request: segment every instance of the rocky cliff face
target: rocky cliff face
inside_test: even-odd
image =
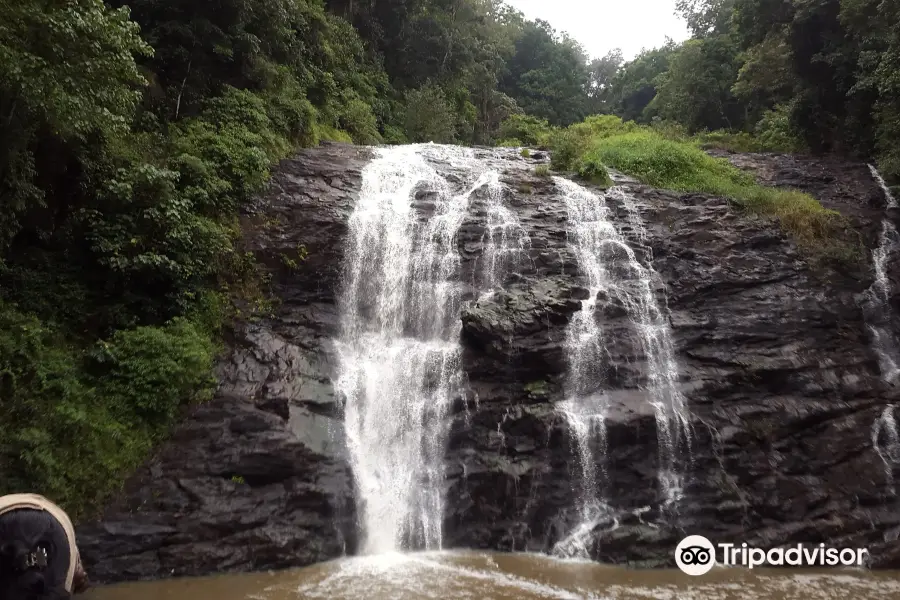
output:
[[[619,515],[619,527],[598,529],[591,553],[600,560],[651,565],[672,564],[672,550],[685,533],[769,547],[806,541],[869,548],[875,566],[900,566],[900,505],[887,476],[900,471],[885,463],[873,445],[873,424],[898,394],[880,379],[858,298],[873,280],[871,274],[814,270],[771,222],[742,215],[719,197],[658,191],[620,177],[620,186],[637,197],[647,236],[631,231],[630,243],[660,275],[659,299],[668,303],[682,386],[690,406],[693,440],[685,497],[674,512],[659,511],[655,418],[640,389],[645,377],[639,345],[620,308],[611,303],[604,308],[604,328],[609,339],[608,498]],[[342,438],[341,411],[330,382],[334,373],[335,299],[345,233],[369,151],[346,145],[325,145],[284,161],[270,188],[244,222],[249,246],[270,267],[280,304],[273,318],[238,326],[232,351],[220,364],[221,389],[217,399],[196,409],[98,522],[83,525],[78,532],[83,557],[94,579],[104,581],[305,565],[355,550],[354,490]],[[461,314],[468,394],[456,403],[449,446],[445,546],[546,551],[574,524],[572,482],[577,473],[571,436],[558,410],[565,375],[564,328],[581,303],[584,281],[566,238],[567,214],[551,179],[534,175],[534,166],[546,158],[477,150],[502,172],[506,202],[532,237],[529,254],[498,295],[468,304]],[[768,155],[732,155],[732,162],[755,172],[764,184],[800,186],[855,220],[869,249],[875,246],[886,202],[865,165]],[[483,249],[484,215],[478,196],[458,236],[465,281],[472,281]],[[310,258],[293,266],[291,259],[302,242]],[[609,200],[615,219],[626,221],[625,206]],[[439,165],[453,181],[453,165]]]

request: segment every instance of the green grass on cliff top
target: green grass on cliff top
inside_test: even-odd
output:
[[[685,192],[699,192],[726,197],[748,212],[775,218],[783,229],[796,240],[799,246],[815,258],[835,259],[840,262],[853,262],[859,259],[859,244],[847,222],[837,211],[826,209],[812,196],[796,190],[774,188],[758,185],[752,176],[735,167],[725,159],[711,157],[701,149],[705,139],[701,136],[692,138],[680,131],[669,132],[664,128],[644,126],[609,115],[597,115],[566,128],[543,127],[540,131],[520,131],[526,118],[512,119],[508,122],[509,136],[529,135],[528,140],[547,147],[551,150],[552,168],[561,171],[568,171],[597,185],[605,186],[611,183],[602,173],[607,165],[654,187]]]
[[[831,246],[835,236],[845,228],[845,221],[837,211],[824,208],[815,198],[803,192],[762,186],[755,183],[752,177],[732,165],[725,159],[711,157],[693,144],[665,139],[650,130],[623,134],[595,140],[591,152],[596,154],[604,163],[655,187],[687,192],[700,192],[727,197],[748,211],[777,218],[781,226],[803,246],[812,250],[822,250]]]

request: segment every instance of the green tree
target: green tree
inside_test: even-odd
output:
[[[451,143],[455,141],[456,125],[454,112],[442,89],[432,84],[427,84],[419,88],[408,91],[405,97],[406,110],[405,125],[406,137],[412,142],[422,142]]]
[[[238,209],[265,184],[271,165],[298,145],[317,143],[320,137],[346,137],[343,127],[361,142],[379,142],[379,129],[395,108],[384,71],[350,24],[326,11],[321,0],[226,1],[212,5],[143,0],[110,9],[99,0],[50,3],[27,0],[0,5],[0,373],[0,409],[5,423],[0,434],[0,493],[26,488],[60,498],[77,516],[88,505],[98,506],[169,429],[182,403],[205,397],[210,380],[215,336],[229,308],[222,300],[229,284],[239,281],[241,294],[254,293],[255,269],[233,248]],[[246,297],[239,304],[261,305],[257,298]]]
[[[527,114],[547,119],[551,124],[566,125],[582,119],[586,115],[588,80],[587,58],[583,50],[576,42],[564,35],[560,36],[545,21],[526,22],[515,46],[516,52],[507,64],[508,72],[501,82],[501,91],[514,98]]]
[[[740,57],[742,64],[732,90],[735,97],[742,101],[747,108],[747,121],[751,123],[757,121],[763,111],[790,100],[794,92],[794,81],[792,73],[792,56],[785,29],[776,29],[760,43],[750,47]]]
[[[650,117],[644,118],[644,111],[656,95],[659,78],[667,71],[671,55],[676,51],[677,46],[670,40],[662,47],[641,52],[635,59],[624,64],[614,77],[609,94],[609,101],[612,105],[614,112],[624,120],[631,120],[641,122],[647,122]]]
[[[738,128],[742,125],[743,109],[730,91],[738,74],[737,47],[726,34],[707,38],[689,40],[670,57],[668,70],[658,80],[658,93],[648,108],[663,118],[679,122],[693,132],[703,129]]]
[[[730,31],[732,14],[735,0],[676,0],[676,12],[684,18],[695,39],[701,39],[709,36],[725,34]]]
[[[613,112],[613,105],[611,97],[614,78],[624,62],[623,56],[620,49],[614,49],[602,57],[591,61],[588,68],[589,81],[587,111],[591,114],[608,114]]]
[[[44,232],[80,202],[78,196],[52,197],[61,184],[80,180],[82,176],[76,164],[79,158],[89,156],[98,136],[116,135],[127,129],[144,80],[139,74],[134,56],[150,54],[150,48],[139,38],[137,25],[129,20],[128,8],[109,10],[101,0],[78,0],[61,4],[24,0],[0,5],[0,207],[0,253],[7,246],[26,220]],[[26,213],[41,215],[30,219]],[[76,186],[70,184],[68,191],[75,191]]]

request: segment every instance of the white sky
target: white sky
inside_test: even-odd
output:
[[[678,43],[690,37],[683,19],[674,15],[675,0],[504,0],[507,4],[523,12],[527,18],[545,20],[558,31],[564,31],[581,43],[592,58],[601,57],[614,48],[621,48],[626,61],[635,57],[644,47],[648,49],[661,46],[668,35]]]

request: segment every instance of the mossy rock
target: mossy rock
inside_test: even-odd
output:
[[[548,397],[550,391],[548,382],[543,380],[539,380],[530,382],[524,386],[524,389],[527,394],[532,397]]]

